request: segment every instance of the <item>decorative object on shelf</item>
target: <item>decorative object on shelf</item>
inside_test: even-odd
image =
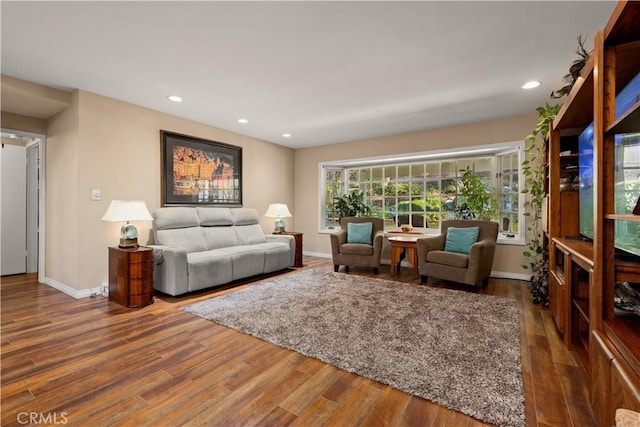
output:
[[[483,182],[481,178],[474,174],[468,166],[466,169],[461,170],[462,174],[460,179],[461,193],[467,202],[455,210],[456,219],[474,219],[489,220],[495,216],[497,211],[497,199],[493,191]]]
[[[529,260],[529,264],[524,264],[520,267],[526,270],[530,269],[532,274],[531,278],[533,302],[548,306],[549,295],[548,288],[548,260],[542,242],[541,226],[542,216],[542,209],[546,195],[544,188],[544,184],[546,177],[544,160],[545,156],[544,141],[547,137],[550,126],[561,108],[561,104],[550,106],[548,103],[536,109],[539,115],[539,119],[532,133],[525,138],[527,145],[525,151],[527,157],[522,163],[522,170],[525,177],[525,185],[521,193],[529,195],[529,199],[524,202],[527,210],[524,214],[528,219],[527,223],[530,239],[526,244],[527,248],[522,254]]]
[[[586,63],[587,60],[591,53],[586,51],[584,47],[584,41],[581,34],[577,37],[578,45],[576,52],[579,58],[573,61],[569,69],[569,73],[564,76],[563,79],[568,84],[561,88],[552,92],[550,96],[552,99],[556,99],[568,94],[571,90],[577,79],[580,75],[581,71]]]
[[[152,221],[153,219],[143,201],[133,200],[113,200],[108,209],[102,218],[103,221],[119,222],[126,221],[126,224],[121,227],[120,248],[135,248],[139,247],[137,238],[138,234],[135,226],[128,221]]]
[[[292,216],[286,204],[282,203],[273,203],[269,205],[266,213],[263,215],[266,217],[270,217],[277,218],[274,224],[274,233],[285,233],[285,223],[282,218]]]
[[[242,206],[242,148],[228,144],[182,135],[161,130],[161,188],[162,206]]]
[[[627,282],[616,282],[614,289],[614,305],[616,310],[616,314],[623,315],[636,314],[634,315],[640,316],[640,292],[638,291]]]
[[[350,217],[369,216],[371,213],[371,209],[364,201],[364,194],[362,191],[354,190],[340,197],[334,197],[334,211],[338,214],[339,218]]]
[[[402,224],[400,227],[402,232],[409,232],[413,231],[413,226],[409,224]]]

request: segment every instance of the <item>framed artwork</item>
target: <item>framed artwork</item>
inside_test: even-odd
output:
[[[236,146],[160,130],[161,146],[161,176],[162,206],[242,206],[242,148]]]

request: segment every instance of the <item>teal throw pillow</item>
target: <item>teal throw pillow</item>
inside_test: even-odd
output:
[[[469,254],[473,244],[477,242],[479,233],[479,227],[467,227],[463,228],[449,227],[447,230],[447,234],[445,244],[445,251],[458,253]]]
[[[351,243],[372,244],[372,225],[371,221],[366,223],[347,223],[347,243]]]

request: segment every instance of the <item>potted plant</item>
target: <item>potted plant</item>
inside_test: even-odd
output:
[[[529,195],[525,203],[526,212],[523,214],[529,219],[527,229],[529,233],[529,240],[526,245],[527,249],[522,253],[528,260],[528,264],[523,264],[522,269],[531,270],[531,280],[533,301],[537,304],[548,305],[549,294],[548,287],[548,257],[543,246],[540,225],[542,214],[542,207],[546,194],[544,188],[544,182],[546,178],[544,161],[546,150],[544,142],[547,137],[550,126],[560,110],[561,104],[551,106],[547,104],[536,109],[539,115],[539,119],[532,133],[525,138],[527,145],[525,149],[528,158],[522,162],[522,169],[525,179],[525,185],[521,193]]]
[[[371,213],[371,209],[364,201],[364,194],[362,191],[354,190],[342,196],[334,198],[334,209],[340,218],[346,217],[365,216],[369,216]]]
[[[460,179],[461,189],[461,193],[466,202],[455,208],[455,216],[459,219],[476,219],[488,220],[495,217],[497,210],[497,202],[495,196],[494,191],[483,182],[481,178],[474,174],[469,167],[461,171],[462,175]]]

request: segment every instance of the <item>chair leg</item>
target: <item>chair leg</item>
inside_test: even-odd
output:
[[[375,267],[377,268],[373,268],[373,272],[375,275],[379,274],[379,268]]]
[[[334,265],[334,272],[338,272],[339,270],[339,265],[335,264]]]
[[[423,284],[427,283],[428,279],[428,276],[424,275],[421,275],[420,278],[421,283]]]

